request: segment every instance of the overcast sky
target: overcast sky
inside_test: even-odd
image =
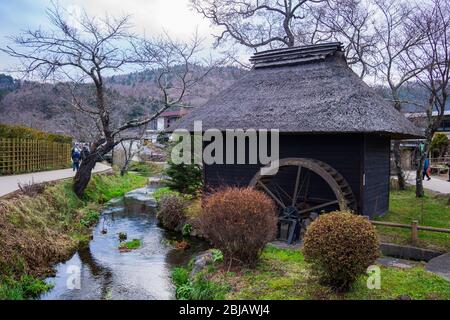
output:
[[[212,43],[211,30],[209,22],[189,8],[189,0],[58,0],[68,11],[75,12],[83,7],[90,15],[101,16],[107,13],[112,16],[120,16],[126,14],[132,15],[131,20],[135,28],[135,32],[140,34],[155,35],[161,34],[165,30],[172,36],[178,38],[188,38],[198,29],[201,36],[207,38],[207,46]],[[45,9],[51,5],[51,0],[0,0],[0,47],[4,47],[8,42],[7,36],[16,35],[22,30],[27,28],[36,29],[40,27],[44,29],[49,25]],[[8,71],[16,61],[0,52],[0,71]]]

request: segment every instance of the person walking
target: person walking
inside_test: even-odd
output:
[[[430,172],[429,173],[430,167],[430,163],[428,158],[429,157],[425,158],[423,170],[423,179],[424,181],[426,175],[428,182],[431,178],[429,174]]]
[[[72,162],[73,171],[78,171],[80,162],[81,156],[80,152],[77,147],[74,147],[72,150],[72,156],[71,154]]]
[[[89,154],[89,150],[87,145],[85,145],[87,144],[83,145],[81,152],[81,161],[83,161],[87,158]]]

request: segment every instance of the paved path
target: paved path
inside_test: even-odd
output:
[[[430,190],[444,194],[450,194],[450,182],[447,181],[433,176],[432,175],[431,180],[424,179],[423,184],[424,188]],[[407,182],[412,185],[415,185],[415,181],[416,173],[412,171],[408,171],[406,175],[407,179]]]
[[[73,177],[75,174],[72,169],[63,169],[59,170],[45,171],[25,174],[5,176],[0,176],[0,197],[15,191],[19,189],[18,183],[24,184],[29,183],[33,181],[36,183],[46,182],[58,180]],[[107,165],[101,163],[97,163],[95,167],[93,172],[95,173],[107,171],[111,169],[111,167]]]
[[[450,281],[450,252],[448,253],[447,253],[432,259],[424,266],[427,270],[440,275]]]

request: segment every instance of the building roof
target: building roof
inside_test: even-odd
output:
[[[404,115],[408,118],[419,118],[426,117],[427,115],[427,113],[425,112],[409,112]],[[450,110],[444,110],[444,117],[450,115]],[[432,111],[432,116],[435,117],[439,115],[439,112],[437,111]]]
[[[364,82],[348,67],[343,54],[341,42],[266,51],[255,54],[250,60],[254,65],[251,71],[228,88],[218,94],[201,107],[197,108],[170,127],[170,131],[179,128],[193,130],[193,121],[202,120],[203,131],[212,128],[221,130],[237,128],[244,129],[278,129],[282,132],[291,133],[371,133],[389,134],[394,138],[422,137],[422,132]]]
[[[185,108],[181,108],[178,110],[169,110],[162,113],[161,113],[159,117],[181,117],[190,112],[190,109]]]

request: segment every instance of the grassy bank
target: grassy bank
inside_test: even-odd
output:
[[[390,208],[388,213],[383,217],[378,218],[377,220],[395,222],[399,223],[410,224],[412,220],[418,220],[420,225],[445,228],[450,229],[450,206],[448,202],[448,196],[437,195],[426,191],[425,197],[419,199],[415,197],[414,187],[404,191],[392,191],[390,195]],[[419,231],[419,246],[446,251],[450,251],[450,234],[425,231]],[[377,226],[382,241],[406,244],[410,243],[410,229],[393,228]]]
[[[48,288],[40,278],[51,273],[53,264],[68,258],[78,246],[88,242],[92,226],[97,222],[102,204],[131,190],[145,185],[147,178],[134,174],[123,175],[94,175],[82,200],[77,198],[71,187],[71,181],[65,181],[46,187],[43,192],[35,196],[22,195],[12,199],[0,200],[0,263],[0,299],[17,299],[32,298],[37,296]]]
[[[381,267],[381,289],[375,289],[371,290],[367,288],[367,276],[360,277],[350,291],[345,294],[336,294],[327,287],[320,284],[317,278],[313,275],[299,250],[279,249],[269,245],[264,251],[261,260],[255,269],[244,269],[236,271],[228,272],[226,266],[217,265],[210,267],[202,277],[190,282],[186,280],[188,269],[184,273],[179,269],[174,272],[174,282],[177,286],[177,292],[180,298],[205,299],[249,299],[253,300],[276,299],[359,299],[363,300],[372,299],[394,299],[406,295],[414,299],[450,299],[450,283],[442,278],[428,272],[420,266],[409,269],[405,269]]]

